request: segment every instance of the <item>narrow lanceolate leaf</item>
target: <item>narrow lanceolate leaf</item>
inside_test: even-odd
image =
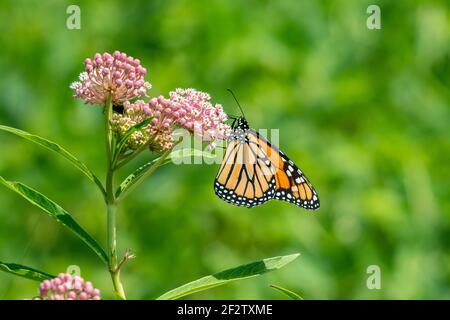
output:
[[[49,274],[35,269],[33,268],[18,264],[13,263],[9,263],[1,262],[0,260],[0,270],[9,273],[22,277],[41,282],[43,280],[55,278],[55,276]]]
[[[304,300],[301,296],[294,292],[280,286],[275,285],[271,284],[270,287],[281,292],[287,296],[294,300]]]
[[[233,281],[241,280],[261,275],[265,273],[279,269],[296,259],[301,254],[291,254],[293,255],[282,256],[269,258],[223,271],[209,276],[204,277],[176,288],[164,294],[157,298],[159,300],[174,300],[190,294],[223,285]]]
[[[171,150],[167,151],[160,157],[149,162],[138,168],[123,181],[118,188],[115,195],[118,200],[123,198],[133,189],[148,176],[155,171],[157,167],[163,165],[170,153]]]
[[[25,131],[10,127],[2,125],[0,125],[0,130],[2,130],[16,135],[57,153],[69,161],[73,165],[77,168],[91,180],[95,183],[102,193],[105,194],[105,191],[103,186],[99,179],[87,168],[87,166],[66,150],[59,145],[51,141],[41,137],[29,133]]]
[[[83,241],[100,257],[103,262],[108,263],[108,259],[106,254],[102,248],[93,237],[92,237],[73,219],[71,215],[60,206],[42,194],[35,190],[19,182],[6,181],[4,178],[0,176],[0,183],[4,185],[24,198],[34,205],[40,208],[50,216],[69,229]]]
[[[156,168],[169,163],[181,163],[183,159],[187,159],[193,157],[200,157],[212,159],[216,157],[210,153],[199,150],[189,149],[181,149],[170,152],[171,151],[167,152],[160,157],[149,162],[143,165],[137,169],[124,180],[120,185],[116,192],[116,198],[122,198],[153,172]]]

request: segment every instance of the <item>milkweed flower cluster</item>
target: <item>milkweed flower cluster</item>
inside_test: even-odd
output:
[[[119,139],[133,126],[142,122],[151,117],[152,117],[150,123],[139,130],[137,130],[127,139],[126,146],[132,150],[136,150],[144,146],[148,146],[152,151],[162,151],[172,149],[173,145],[172,130],[170,130],[170,124],[165,120],[161,121],[154,117],[155,112],[150,109],[149,104],[141,100],[137,100],[135,103],[125,102],[123,114],[115,113],[113,114],[111,122],[113,132],[117,135]]]
[[[112,125],[113,129],[119,137],[123,136],[128,129],[137,124],[143,121],[147,118],[151,118],[150,123],[143,128],[133,133],[128,141],[128,147],[131,149],[136,149],[143,145],[148,144],[151,150],[163,151],[171,149],[174,142],[172,136],[173,130],[177,128],[184,128],[193,134],[198,136],[205,141],[212,142],[218,139],[225,139],[230,129],[224,122],[228,119],[220,104],[211,105],[209,94],[193,89],[176,89],[176,91],[170,92],[168,99],[162,96],[152,98],[147,104],[140,99],[134,103],[124,103],[124,114],[114,114],[112,120]]]
[[[211,99],[209,94],[191,88],[189,89],[177,89],[174,91],[170,92],[170,100],[173,106],[171,110],[176,118],[178,118],[178,123],[187,129],[192,133],[199,135],[204,141],[208,141],[216,139],[225,139],[229,132],[230,128],[224,122],[229,119],[223,109],[222,105],[218,104],[212,105],[210,101]]]
[[[150,118],[150,123],[137,130],[127,139],[126,148],[133,151],[147,146],[150,150],[159,152],[173,149],[174,143],[172,135],[175,128],[185,128],[192,134],[197,136],[213,145],[215,140],[225,139],[230,131],[230,127],[225,123],[228,119],[220,104],[212,104],[210,95],[204,92],[193,89],[177,89],[169,93],[168,98],[162,96],[150,98],[146,103],[141,97],[147,97],[147,90],[151,88],[150,84],[143,80],[147,70],[140,65],[140,61],[116,50],[112,55],[106,53],[102,55],[96,54],[93,60],[86,58],[85,65],[86,72],[81,73],[79,82],[75,82],[70,86],[74,91],[74,97],[79,98],[90,104],[104,104],[111,93],[113,105],[123,105],[123,113],[114,113],[111,119],[111,129],[120,140],[130,128]]]
[[[40,284],[39,291],[39,295],[36,299],[51,300],[100,300],[101,298],[99,289],[94,288],[91,282],[85,280],[78,276],[73,276],[66,273],[60,273],[57,277],[51,280],[45,280]]]
[[[91,59],[87,58],[84,63],[85,65],[85,71],[80,74],[79,81],[72,83],[70,88],[74,90],[74,97],[81,99],[90,104],[105,104],[110,93],[112,95],[112,104],[121,104],[128,100],[147,96],[147,90],[151,88],[150,83],[144,80],[147,70],[141,66],[140,60],[127,55],[116,50],[112,55],[106,52],[102,54],[98,53]]]

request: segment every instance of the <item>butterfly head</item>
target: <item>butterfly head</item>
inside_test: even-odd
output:
[[[250,128],[248,123],[246,119],[242,116],[238,117],[240,118],[235,119],[235,120],[232,125],[232,129],[241,129],[244,131],[248,130]]]

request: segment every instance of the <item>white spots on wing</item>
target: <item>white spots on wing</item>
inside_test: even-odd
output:
[[[214,188],[216,194],[222,199],[231,204],[239,206],[243,206],[249,208],[260,205],[272,199],[275,192],[275,186],[276,182],[273,178],[269,183],[269,187],[267,191],[263,195],[262,197],[249,199],[242,195],[238,195],[231,189],[227,189],[222,185],[216,181]]]

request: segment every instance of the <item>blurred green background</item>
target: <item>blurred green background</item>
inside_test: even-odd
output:
[[[83,60],[99,52],[120,50],[140,59],[149,72],[147,79],[154,85],[150,95],[166,94],[177,87],[193,87],[210,93],[231,114],[239,113],[226,88],[234,88],[253,128],[280,128],[280,146],[310,177],[321,197],[321,209],[315,214],[286,203],[274,201],[250,210],[230,205],[215,197],[212,184],[219,165],[169,165],[160,169],[120,206],[118,232],[120,252],[132,247],[138,258],[126,266],[121,276],[129,299],[151,299],[172,288],[202,276],[266,257],[299,252],[303,256],[283,269],[267,275],[196,294],[189,298],[228,299],[279,299],[285,297],[267,286],[272,283],[294,290],[308,299],[435,299],[450,299],[450,133],[450,8],[447,1],[295,1],[98,1],[1,1],[0,6],[0,123],[20,128],[58,142],[76,155],[103,179],[105,169],[102,110],[73,99],[69,87],[83,69]],[[82,275],[101,289],[105,298],[112,298],[110,278],[100,261],[83,243],[45,214],[2,186],[0,190],[0,260],[28,265],[57,275],[69,265],[80,265]],[[0,176],[29,184],[62,205],[104,245],[105,241],[105,207],[96,188],[65,160],[14,136],[0,132]],[[28,299],[37,293],[37,283],[0,272],[0,299]],[[382,30],[366,29],[367,5],[379,4],[382,16]],[[81,30],[66,29],[66,7],[74,3],[81,7]],[[368,265],[381,267],[381,290],[369,290],[366,286]],[[148,153],[127,167],[127,172],[153,156]]]

